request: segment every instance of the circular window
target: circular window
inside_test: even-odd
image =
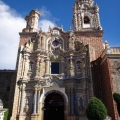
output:
[[[52,46],[57,47],[61,44],[60,43],[59,39],[55,39],[52,43]]]

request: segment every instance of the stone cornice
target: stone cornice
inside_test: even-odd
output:
[[[87,36],[85,35],[90,36],[98,36],[102,37],[102,36],[104,32],[103,30],[95,30],[87,31],[89,30],[85,31],[75,31],[74,34],[77,35]]]
[[[27,36],[37,35],[39,33],[37,32],[19,32],[20,37],[22,35],[29,35]]]

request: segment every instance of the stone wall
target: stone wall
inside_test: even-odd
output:
[[[113,92],[119,92],[120,94],[120,58],[111,58],[109,59],[110,63],[111,74],[113,82]]]
[[[4,108],[8,108],[8,104],[9,102],[8,103],[9,99],[9,95],[10,91],[11,81],[13,75],[15,71],[16,70],[0,70],[0,98],[3,102],[3,106]]]
[[[101,67],[101,79],[102,89],[103,101],[106,107],[107,107],[108,113],[109,116],[112,117],[112,120],[118,120],[118,115],[116,111],[116,107],[112,96],[113,92],[113,80],[111,75],[110,62],[109,58],[106,58],[101,64],[100,69]]]

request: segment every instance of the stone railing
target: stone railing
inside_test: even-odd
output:
[[[120,47],[110,47],[106,48],[103,52],[101,56],[103,59],[104,55],[111,55],[109,54],[113,55],[111,54],[117,54],[115,55],[120,54]]]
[[[111,53],[111,54],[115,54],[119,53],[120,55],[120,47],[110,47]]]

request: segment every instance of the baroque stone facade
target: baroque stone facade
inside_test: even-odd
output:
[[[26,22],[26,26],[19,35],[20,35],[20,40],[17,61],[16,67],[16,71],[12,80],[11,85],[10,93],[9,108],[10,112],[9,117],[10,120],[56,120],[86,120],[85,111],[86,107],[91,97],[95,96],[101,99],[105,104],[108,110],[108,115],[114,120],[118,120],[118,115],[115,104],[112,97],[113,92],[120,92],[119,88],[120,68],[120,48],[110,48],[107,42],[105,43],[102,42],[103,31],[100,23],[99,14],[99,7],[95,5],[93,0],[78,0],[74,3],[73,12],[73,24],[74,30],[65,31],[59,27],[50,28],[49,26],[48,32],[44,32],[38,29],[38,20],[41,14],[36,10],[32,10],[29,15],[25,18]],[[57,117],[56,119],[55,114]]]

